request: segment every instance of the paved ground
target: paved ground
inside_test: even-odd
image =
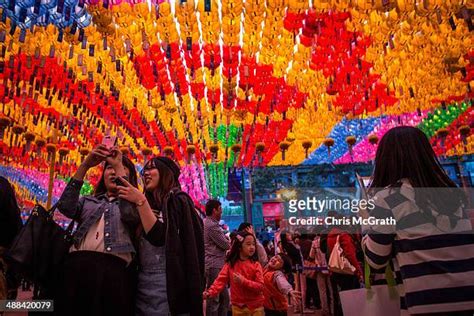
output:
[[[307,309],[303,312],[305,313],[294,313],[290,311],[289,311],[288,315],[291,316],[293,315],[298,316],[315,316],[319,316],[321,315],[320,311],[315,310],[311,310]]]

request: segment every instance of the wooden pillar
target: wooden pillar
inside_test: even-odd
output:
[[[54,184],[55,172],[56,154],[57,150],[55,150],[51,155],[51,159],[49,163],[49,177],[48,190],[47,203],[46,207],[49,211],[50,207],[51,209],[53,190]],[[52,143],[56,143],[57,141],[57,130],[55,127],[53,130]]]

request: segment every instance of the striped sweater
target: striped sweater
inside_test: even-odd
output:
[[[366,260],[373,270],[380,270],[392,261],[392,266],[396,275],[400,297],[401,315],[408,315],[426,313],[435,313],[468,310],[474,310],[474,234],[469,220],[461,208],[455,215],[459,218],[454,227],[450,226],[448,217],[432,211],[433,217],[428,220],[420,211],[415,202],[415,189],[404,179],[398,187],[387,188],[378,192],[374,197],[376,207],[369,215],[379,218],[394,217],[397,223],[393,226],[385,225],[376,225],[362,228],[366,233],[362,242]]]

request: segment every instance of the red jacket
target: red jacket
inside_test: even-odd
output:
[[[363,275],[361,267],[356,255],[357,249],[354,240],[350,235],[350,234],[338,228],[332,228],[327,237],[327,247],[329,256],[331,254],[336,242],[338,235],[339,237],[339,241],[344,254],[347,259],[356,269],[356,275]]]
[[[264,281],[265,285],[264,292],[265,299],[264,303],[264,307],[269,310],[286,311],[288,310],[288,301],[287,296],[280,292],[274,280],[275,271],[264,270]]]
[[[264,283],[262,267],[259,262],[253,262],[249,260],[242,261],[240,260],[235,263],[234,267],[231,267],[229,263],[226,263],[220,272],[217,278],[208,290],[209,295],[213,297],[217,296],[224,288],[228,284],[230,284],[231,300],[232,305],[240,307],[247,306],[251,311],[264,306],[264,296],[263,292],[264,288]],[[243,282],[239,284],[235,282],[233,277],[234,273],[240,273],[244,278]]]

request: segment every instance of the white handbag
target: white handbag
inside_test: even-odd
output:
[[[339,294],[344,316],[358,316],[362,315],[367,316],[378,316],[382,315],[387,316],[400,316],[400,299],[397,292],[392,290],[388,285],[378,285],[377,286],[373,286],[369,289],[364,288],[345,291],[341,291]],[[391,291],[395,293],[395,296],[391,295]]]
[[[336,242],[330,256],[328,264],[329,269],[331,272],[343,274],[354,275],[356,270],[356,269],[347,259],[344,255],[343,250],[340,244],[339,240],[339,236],[338,234]]]
[[[386,285],[380,285],[372,286],[370,283],[370,269],[367,263],[365,265],[365,288],[351,290],[345,291],[341,291],[339,294],[344,316],[358,316],[362,315],[367,316],[378,316],[382,315],[387,316],[398,316],[401,314],[400,307],[400,299],[395,282],[392,271],[389,265],[386,268],[385,273]]]

